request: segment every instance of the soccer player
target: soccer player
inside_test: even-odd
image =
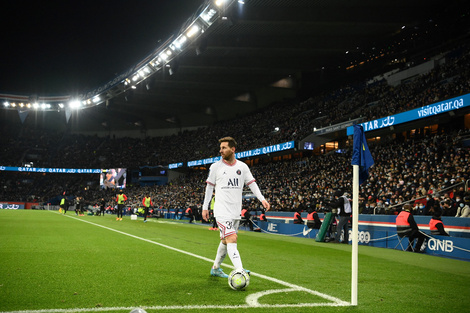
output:
[[[206,183],[206,187],[202,215],[203,219],[209,220],[209,207],[214,189],[215,188],[214,216],[218,224],[220,235],[220,241],[215,260],[210,272],[212,276],[227,278],[228,276],[220,267],[227,253],[229,256],[235,269],[243,270],[243,266],[237,246],[237,234],[240,220],[242,205],[242,193],[244,185],[247,185],[253,193],[262,204],[267,212],[270,208],[270,204],[266,201],[259,188],[249,168],[244,162],[240,161],[235,158],[236,142],[232,137],[219,138],[220,148],[220,152],[222,159],[211,165]]]

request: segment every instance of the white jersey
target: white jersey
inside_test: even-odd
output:
[[[244,185],[249,185],[255,181],[249,168],[244,162],[237,160],[236,159],[234,164],[228,164],[222,159],[210,166],[209,173],[206,183],[215,186],[215,192],[214,215],[216,219],[235,219],[240,218],[242,206],[242,194]]]

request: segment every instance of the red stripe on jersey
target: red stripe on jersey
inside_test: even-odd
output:
[[[254,178],[253,180],[252,180],[246,184],[247,186],[256,181]]]
[[[214,186],[216,185],[208,181],[206,181],[206,183],[211,185]]]

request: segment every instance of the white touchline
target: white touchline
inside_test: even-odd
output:
[[[246,304],[242,305],[202,305],[178,306],[143,306],[142,309],[155,310],[176,310],[199,309],[225,309],[248,308],[276,308],[299,307],[334,306],[350,306],[351,304],[335,297],[293,284],[271,277],[262,274],[251,272],[250,274],[285,286],[290,288],[268,290],[248,295],[246,298]],[[294,292],[300,291],[309,293],[323,298],[333,302],[331,303],[310,303],[288,304],[279,304],[275,305],[265,304],[261,304],[257,301],[262,296],[275,293],[286,292]],[[87,312],[125,311],[134,309],[136,307],[101,307],[99,308],[86,308],[64,309],[28,310],[1,312],[0,313],[64,313]],[[179,249],[157,242],[127,233],[105,226],[72,216],[62,215],[70,218],[96,226],[127,236],[153,244],[181,253],[212,263],[213,259],[208,258]],[[223,263],[222,265],[233,269],[233,266]]]

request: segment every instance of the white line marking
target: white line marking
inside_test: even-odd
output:
[[[249,308],[280,308],[295,307],[342,306],[351,306],[351,304],[335,297],[293,284],[271,277],[251,271],[250,275],[256,276],[285,286],[290,288],[284,289],[278,289],[268,290],[248,295],[246,298],[246,304],[242,305],[201,305],[179,306],[142,306],[141,308],[147,310],[180,310],[203,309],[226,309]],[[287,292],[292,292],[294,291],[303,291],[323,298],[333,302],[325,303],[311,303],[289,304],[278,304],[274,305],[266,304],[259,304],[258,299],[263,296],[274,293]],[[5,311],[0,313],[64,313],[87,312],[125,311],[131,311],[136,307],[101,307],[99,308],[86,308],[64,309],[25,310],[15,311]],[[72,216],[60,214],[67,217],[112,231],[124,235],[153,244],[181,253],[212,263],[212,259],[201,256],[182,250],[154,241],[140,237],[127,233],[105,226]],[[233,269],[233,266],[223,263],[222,265]],[[52,213],[59,214],[57,211]]]

